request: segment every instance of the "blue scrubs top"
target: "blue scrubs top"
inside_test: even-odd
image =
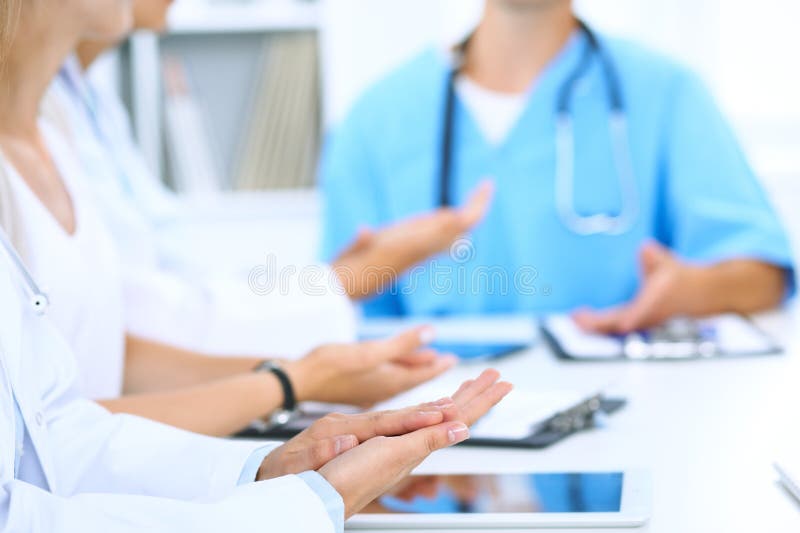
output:
[[[576,236],[561,223],[555,205],[555,146],[556,100],[559,89],[573,71],[588,44],[584,34],[577,32],[531,87],[526,110],[501,145],[489,143],[461,100],[456,100],[455,146],[451,190],[454,204],[459,206],[482,178],[494,177],[497,190],[490,214],[452,253],[442,254],[402,277],[399,283],[365,305],[367,315],[427,315],[505,312],[560,312],[586,305],[602,309],[631,299],[640,283],[638,251],[647,238],[658,240],[685,259],[700,264],[735,258],[759,259],[791,269],[792,260],[786,235],[730,128],[704,86],[695,75],[666,58],[626,41],[601,37],[600,42],[618,70],[627,115],[631,149],[640,205],[635,227],[621,235]],[[370,89],[330,138],[323,158],[321,180],[324,192],[324,256],[330,260],[352,240],[360,226],[378,227],[438,207],[441,134],[449,61],[443,53],[432,50],[422,54]],[[608,97],[603,72],[596,60],[573,92],[571,103],[575,133],[575,211],[580,214],[620,212],[622,202],[609,131]]]

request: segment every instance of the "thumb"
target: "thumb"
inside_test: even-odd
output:
[[[399,437],[392,437],[403,450],[405,456],[412,460],[415,465],[423,461],[427,456],[436,451],[460,443],[469,438],[469,430],[466,424],[459,422],[447,422],[415,431]]]
[[[354,434],[331,437],[314,441],[312,445],[301,450],[291,462],[290,473],[299,473],[310,470],[317,470],[335,458],[358,445],[358,439]]]
[[[341,256],[345,256],[349,254],[357,253],[371,246],[375,236],[375,232],[370,228],[366,226],[362,226],[358,230],[354,239],[341,255]]]
[[[669,249],[657,242],[652,240],[645,243],[640,250],[640,263],[644,274],[649,275],[665,263],[672,259],[672,254]]]
[[[488,211],[494,195],[495,186],[493,180],[483,180],[476,188],[465,205],[460,209],[460,217],[464,230],[468,230],[480,222],[484,217]]]

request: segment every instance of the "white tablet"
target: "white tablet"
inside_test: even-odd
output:
[[[430,475],[410,476],[406,482],[372,504],[361,514],[355,516],[346,523],[346,529],[459,529],[486,528],[493,529],[639,527],[650,517],[650,482],[648,474],[641,471],[619,472],[545,473],[454,475]]]

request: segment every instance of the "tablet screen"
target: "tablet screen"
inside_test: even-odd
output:
[[[620,512],[623,480],[623,472],[606,473],[560,473],[509,475],[459,475],[437,476],[411,476],[390,494],[379,499],[363,512],[370,513],[413,513],[434,514],[448,513],[609,513]]]

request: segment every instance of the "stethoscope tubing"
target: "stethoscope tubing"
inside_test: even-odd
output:
[[[559,90],[556,103],[556,177],[555,192],[558,215],[564,225],[573,232],[580,235],[606,234],[617,235],[624,233],[632,227],[639,213],[638,196],[628,136],[624,102],[616,68],[594,33],[583,21],[578,20],[579,27],[586,36],[588,46],[579,63]],[[614,166],[619,179],[623,208],[618,216],[601,213],[585,216],[577,215],[574,206],[574,134],[572,117],[570,111],[570,101],[578,83],[592,65],[593,60],[599,61],[604,75],[609,102],[609,133],[612,137]],[[456,120],[455,104],[456,100],[456,80],[462,68],[469,37],[458,48],[453,67],[448,74],[440,150],[439,186],[438,203],[441,208],[453,205],[451,188]]]

